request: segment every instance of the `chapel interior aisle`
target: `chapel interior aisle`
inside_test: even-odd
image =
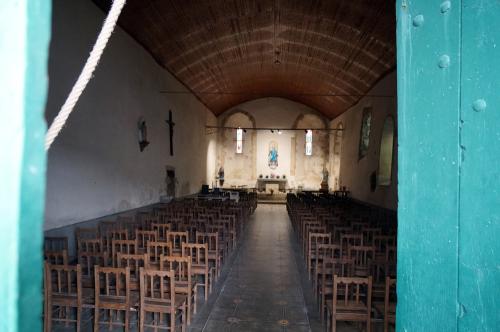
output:
[[[321,326],[316,315],[308,318],[308,312],[315,312],[307,309],[305,298],[310,298],[310,294],[304,294],[301,284],[302,276],[296,261],[295,240],[292,228],[284,205],[259,205],[248,226],[247,232],[218,297],[207,318],[201,325],[199,321],[191,327],[189,331],[321,331]]]

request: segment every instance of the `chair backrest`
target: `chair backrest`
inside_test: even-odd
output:
[[[157,242],[158,240],[158,235],[156,231],[152,231],[141,230],[137,229],[135,233],[136,234],[136,238],[137,244],[139,250],[146,250],[148,241],[149,242]]]
[[[218,246],[219,235],[218,232],[206,233],[208,232],[196,232],[196,243],[203,244],[205,243],[208,244],[208,250],[218,252],[219,247]]]
[[[117,253],[128,254],[137,254],[138,252],[138,248],[137,241],[135,240],[112,240],[112,263],[115,268],[117,265]]]
[[[149,268],[148,259],[148,254],[129,254],[117,253],[117,268],[129,267],[131,275],[135,280],[139,280],[139,273],[141,267],[145,268]]]
[[[44,253],[45,260],[51,264],[58,265],[68,265],[69,260],[67,250],[45,250]]]
[[[147,247],[147,255],[150,262],[155,264],[159,264],[160,262],[160,258],[162,255],[167,256],[169,256],[173,254],[172,246],[172,242],[148,242]]]
[[[208,244],[182,243],[182,256],[187,257],[191,257],[192,264],[201,265],[208,267],[208,260],[209,256],[208,251]]]
[[[360,230],[363,236],[363,244],[368,245],[374,245],[374,237],[376,236],[380,236],[382,232],[381,228],[375,227],[364,227]]]
[[[162,240],[166,241],[167,237],[167,231],[172,231],[171,227],[173,226],[169,223],[153,223],[151,226],[153,231],[157,232],[158,236],[158,240]]]
[[[109,257],[107,253],[80,252],[79,253],[78,258],[78,262],[82,268],[82,276],[88,278],[93,278],[94,268],[96,265],[103,266],[109,266]]]
[[[188,286],[191,285],[191,257],[187,256],[182,257],[178,256],[163,256],[163,254],[160,258],[160,271],[174,271],[173,275],[176,282],[186,282]]]
[[[99,232],[97,228],[84,228],[78,227],[75,231],[75,240],[77,247],[77,251],[80,250],[79,245],[80,240],[91,239],[97,239],[101,236],[99,236]]]
[[[169,231],[168,233],[167,231],[167,242],[171,242],[172,244],[172,248],[174,251],[183,249],[182,248],[182,244],[184,243],[188,243],[189,237],[189,235],[187,231],[173,232]]]
[[[164,303],[167,305],[175,303],[175,290],[174,271],[165,271],[153,270],[141,268],[140,271],[140,304],[141,308],[144,308],[147,301],[154,301],[155,304]],[[171,305],[172,310],[175,310],[173,305]]]
[[[81,267],[78,263],[76,266],[64,265],[55,265],[45,262],[44,265],[45,269],[44,274],[44,280],[46,296],[51,297],[54,295],[70,297],[75,299],[79,305],[81,305],[82,299],[82,285],[81,281],[82,275]]]
[[[340,244],[342,248],[343,256],[347,256],[348,254],[348,250],[350,246],[362,246],[363,244],[363,238],[362,234],[358,234],[352,233],[350,234],[341,234],[340,237]]]
[[[108,252],[112,252],[112,241],[115,240],[128,240],[129,238],[128,231],[124,229],[120,230],[116,229],[112,229],[103,234],[102,232],[101,235],[103,242],[104,247]]]
[[[100,302],[112,302],[129,308],[130,304],[130,267],[118,268],[96,266],[94,271],[95,299],[95,304],[97,308]]]
[[[68,250],[68,238],[66,237],[45,237],[44,240],[44,250],[47,251],[57,251]]]
[[[333,303],[334,311],[338,304],[343,304],[343,310],[350,308],[364,314],[369,315],[371,314],[372,288],[372,277],[340,277],[334,274],[333,279]]]
[[[350,258],[344,257],[339,257],[335,258],[325,258],[322,262],[322,266],[323,266],[322,270],[323,274],[332,275],[330,276],[336,275],[340,277],[350,277],[354,276],[354,260]]]
[[[361,267],[359,266],[361,266],[365,267],[371,265],[375,258],[375,248],[372,246],[360,246],[352,245],[354,246],[349,246],[348,253],[348,257],[353,259],[354,261],[355,266]]]
[[[84,252],[101,253],[105,251],[104,248],[102,240],[99,238],[96,238],[92,239],[79,239],[78,242],[78,252]]]

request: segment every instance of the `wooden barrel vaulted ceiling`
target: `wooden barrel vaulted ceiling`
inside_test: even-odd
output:
[[[395,67],[395,10],[393,1],[383,0],[193,0],[128,0],[119,21],[120,26],[148,50],[159,64],[170,72],[198,97],[216,115],[242,102],[258,98],[276,96],[291,99],[315,108],[330,118],[337,116],[354,104],[382,77]],[[105,11],[109,10],[110,0],[94,0]]]

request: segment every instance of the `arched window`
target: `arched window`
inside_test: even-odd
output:
[[[392,168],[393,151],[394,139],[394,120],[392,116],[388,116],[384,123],[381,140],[380,147],[380,153],[378,179],[378,184],[382,186],[388,186],[391,184]]]

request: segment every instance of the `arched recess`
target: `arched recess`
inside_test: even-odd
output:
[[[247,186],[252,187],[255,185],[256,173],[256,131],[250,130],[243,134],[243,153],[239,154],[236,153],[236,130],[222,129],[219,132],[219,154],[217,171],[220,167],[224,167],[225,177],[225,182],[224,186],[228,187],[235,186]],[[249,113],[242,110],[236,109],[229,112],[221,121],[221,127],[231,127],[254,128],[256,123],[254,117]]]
[[[341,185],[340,173],[341,175],[341,159],[343,144],[343,133],[344,127],[341,121],[336,127],[331,129],[337,129],[330,133],[331,138],[330,161],[330,187],[337,191]]]
[[[385,119],[382,132],[380,144],[379,166],[378,171],[378,186],[387,186],[391,185],[392,177],[393,154],[394,150],[394,142],[395,124],[393,116],[389,116]]]
[[[323,169],[328,167],[328,158],[329,136],[328,131],[322,130],[314,130],[312,141],[312,156],[305,156],[305,131],[296,131],[293,144],[295,144],[294,153],[292,157],[292,166],[291,174],[294,175],[294,187],[315,190],[319,190],[323,176]],[[301,114],[296,118],[293,129],[326,129],[327,125],[325,119],[315,114]]]

